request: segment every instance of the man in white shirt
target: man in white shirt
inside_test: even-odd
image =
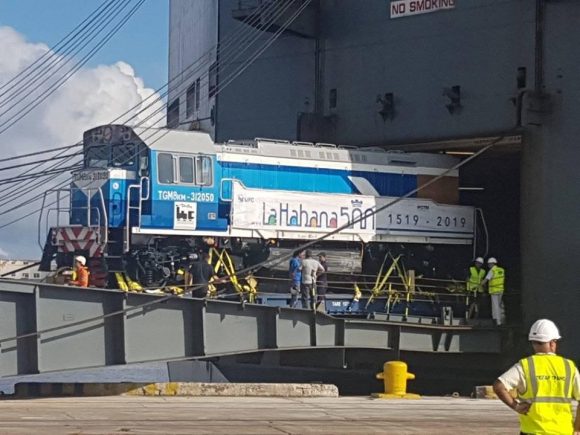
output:
[[[301,288],[301,295],[302,307],[306,309],[311,309],[310,298],[312,298],[312,303],[314,307],[315,305],[314,285],[316,282],[318,274],[319,275],[325,271],[323,267],[318,260],[312,258],[312,253],[310,250],[306,250],[305,257],[302,261]]]
[[[494,257],[490,257],[488,260],[489,271],[481,283],[482,287],[487,284],[491,300],[491,305],[492,317],[498,326],[502,325],[504,318],[504,314],[502,297],[503,297],[505,282],[505,269],[499,266],[497,261]]]
[[[520,426],[521,434],[568,434],[580,435],[580,417],[577,409],[575,421],[572,412],[572,400],[580,401],[580,375],[575,365],[572,361],[556,355],[557,342],[561,337],[558,329],[553,322],[547,319],[540,319],[532,325],[529,335],[535,354],[518,362],[496,380],[493,385],[494,390],[497,395],[506,405],[520,414]],[[508,392],[515,388],[518,393],[518,399],[514,399]]]

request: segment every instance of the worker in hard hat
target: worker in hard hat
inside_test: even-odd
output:
[[[481,293],[485,290],[481,284],[484,279],[486,275],[485,269],[483,268],[484,260],[482,257],[477,257],[474,261],[472,266],[469,269],[469,275],[466,283],[466,287],[468,292],[477,293]]]
[[[75,275],[73,280],[69,282],[69,284],[81,287],[88,287],[89,283],[89,277],[90,273],[86,265],[87,259],[83,256],[76,256],[74,260],[75,260],[75,270],[74,268]]]
[[[491,298],[491,305],[492,317],[499,327],[503,321],[503,304],[502,300],[504,291],[505,279],[505,269],[499,266],[496,258],[490,257],[487,262],[488,264],[488,271],[481,284],[482,286],[487,284],[489,293]]]
[[[558,341],[561,337],[558,328],[550,319],[540,319],[533,324],[529,333],[529,338],[534,350],[534,355],[521,360],[498,378],[493,385],[494,392],[508,406],[520,414],[520,429],[522,434],[571,434],[580,435],[580,416],[577,410],[575,420],[572,412],[572,400],[580,400],[580,375],[573,361],[556,355]],[[516,388],[519,397],[515,400],[508,392]]]
[[[473,262],[473,266],[470,266],[468,275],[466,281],[466,289],[470,296],[473,296],[473,300],[471,306],[469,307],[470,317],[477,317],[481,312],[483,307],[489,309],[489,302],[485,305],[483,296],[484,292],[484,288],[482,284],[486,274],[486,270],[483,268],[484,260],[482,257],[477,257]]]

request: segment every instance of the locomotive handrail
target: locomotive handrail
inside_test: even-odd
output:
[[[483,253],[483,257],[487,257],[489,249],[489,235],[485,218],[482,208],[476,208],[474,213],[475,213],[474,235],[473,246],[474,247],[473,258],[477,257],[476,253],[477,235],[477,217],[479,217],[481,221],[485,239],[485,249]]]
[[[129,252],[129,239],[131,235],[131,221],[130,223],[131,210],[137,210],[138,214],[138,227],[141,228],[142,210],[142,202],[149,200],[150,194],[149,177],[146,176],[142,176],[139,181],[139,184],[133,184],[128,186],[127,191],[127,203],[125,228],[124,252]],[[134,189],[138,191],[138,206],[131,206],[131,200],[132,196],[131,193]],[[147,181],[147,193],[146,197],[142,197],[143,189],[143,181]]]
[[[41,240],[42,214],[43,216],[42,210],[44,210],[45,203],[46,201],[46,197],[49,192],[50,191],[45,191],[43,195],[43,197],[38,218],[38,230],[37,234],[38,238],[38,244],[42,252],[44,250]]]
[[[223,195],[223,188],[224,182],[231,182],[233,187],[233,183],[235,182],[239,183],[242,187],[246,187],[242,181],[238,179],[234,178],[223,178],[220,180],[220,184],[219,197],[220,201],[232,203],[232,198],[225,198]]]
[[[96,223],[99,228],[105,228],[102,237],[103,240],[99,239],[99,244],[106,246],[108,242],[108,217],[102,188],[90,188],[68,187],[70,188],[50,189],[44,192],[41,209],[38,220],[38,243],[40,248],[43,249],[41,236],[43,211],[46,210],[45,216],[46,220],[46,233],[48,236],[49,228],[49,217],[51,211],[56,211],[56,227],[60,227],[60,213],[67,213],[69,217],[68,225],[70,226],[70,217],[73,210],[86,210],[87,214],[86,219],[86,227],[92,227],[92,215],[96,210],[97,216]],[[73,189],[83,192],[87,199],[87,205],[83,207],[72,207],[72,200],[65,211],[61,206],[61,192],[68,192],[68,197],[72,199],[72,193]],[[56,194],[56,201],[48,205],[56,204],[56,207],[50,208],[46,208],[46,197],[51,194]],[[98,193],[100,205],[95,207],[91,206],[92,192]]]
[[[104,241],[102,244],[102,246],[106,247],[108,243],[108,217],[107,210],[105,205],[104,196],[101,188],[99,186],[98,191],[100,196],[101,204],[103,210],[104,224]]]
[[[150,180],[148,176],[142,176],[140,179],[141,192],[140,196],[140,200],[142,201],[146,201],[150,199],[150,190],[149,186]],[[143,185],[143,181],[146,181],[145,185],[147,186],[147,193],[146,197],[142,197]]]

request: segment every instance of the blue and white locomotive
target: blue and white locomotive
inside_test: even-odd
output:
[[[43,257],[43,266],[55,259],[59,266],[70,264],[71,256],[81,253],[104,265],[104,270],[124,271],[145,286],[153,286],[170,281],[175,265],[195,252],[214,246],[226,248],[245,266],[286,253],[308,240],[313,240],[344,225],[352,224],[315,246],[328,253],[335,271],[341,269],[352,272],[371,271],[385,253],[404,254],[406,264],[427,276],[448,277],[457,265],[472,257],[475,243],[476,210],[459,204],[458,171],[451,171],[435,184],[379,212],[374,212],[394,199],[414,190],[452,168],[458,159],[442,154],[390,152],[375,148],[364,148],[262,139],[215,144],[207,133],[130,127],[122,125],[106,125],[84,132],[84,168],[74,173],[72,185],[67,193],[57,192],[60,201],[51,209],[59,220],[49,231]],[[61,222],[63,212],[68,215],[68,221]]]

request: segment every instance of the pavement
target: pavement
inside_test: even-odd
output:
[[[89,397],[51,398],[16,400],[6,399],[0,400],[0,434],[182,434],[414,434],[513,434],[519,431],[518,416],[497,400],[479,400],[463,398],[425,398],[418,400],[383,400],[366,397],[313,398],[217,397],[160,397],[115,396],[111,397]]]

